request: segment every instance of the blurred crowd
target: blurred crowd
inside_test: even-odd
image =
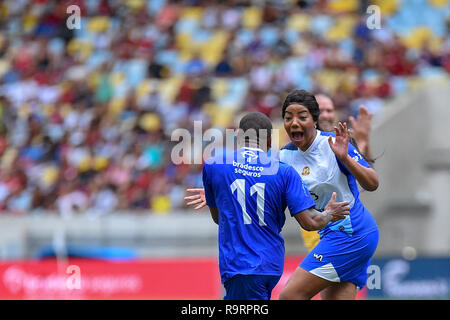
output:
[[[51,209],[68,217],[80,211],[92,216],[127,210],[151,210],[162,214],[184,206],[183,199],[186,187],[201,187],[201,165],[175,164],[171,161],[171,149],[177,142],[171,141],[171,134],[176,127],[192,130],[194,120],[201,120],[203,129],[234,127],[233,117],[247,111],[261,111],[277,122],[281,118],[280,106],[288,91],[299,88],[330,95],[342,120],[356,113],[362,103],[373,113],[381,112],[387,100],[406,92],[432,79],[447,79],[450,71],[449,9],[448,0],[375,1],[339,0],[284,1],[120,0],[55,1],[45,0],[7,0],[0,3],[0,211],[21,214]],[[379,29],[369,29],[367,22],[371,15],[365,11],[371,3],[377,5],[381,12]],[[77,10],[67,8],[75,4],[80,10],[80,29],[76,26]]]

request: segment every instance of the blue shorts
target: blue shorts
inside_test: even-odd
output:
[[[281,276],[265,275],[235,275],[224,283],[226,293],[223,300],[270,300],[272,291],[278,282]]]
[[[338,231],[329,233],[314,247],[300,264],[300,267],[320,277],[333,282],[351,282],[356,285],[358,290],[362,289],[366,283],[368,277],[367,272],[372,257],[377,247],[379,236],[378,229],[363,235],[349,235],[343,232]]]

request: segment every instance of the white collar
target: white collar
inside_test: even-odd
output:
[[[313,141],[306,151],[302,151],[300,148],[296,148],[303,154],[305,154],[311,151],[314,146],[316,145],[318,140],[321,135],[321,131],[317,129],[316,130],[316,135]]]

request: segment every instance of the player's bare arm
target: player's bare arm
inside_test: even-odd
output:
[[[361,186],[363,188],[368,191],[373,191],[377,189],[379,184],[378,177],[377,173],[371,168],[367,168],[363,166],[356,161],[348,155],[348,146],[350,138],[350,134],[346,123],[342,124],[340,121],[337,128],[335,126],[336,138],[334,142],[331,136],[328,140],[330,146],[332,150],[336,156],[347,168],[356,179]]]
[[[326,226],[330,221],[334,222],[345,218],[349,213],[350,208],[348,201],[342,202],[336,202],[336,193],[334,192],[324,211],[322,212],[312,209],[305,210],[294,215],[295,218],[302,228],[308,231],[319,230]]]
[[[353,137],[356,141],[361,152],[365,158],[369,160],[373,159],[369,141],[370,137],[371,125],[373,114],[369,112],[365,106],[360,106],[360,111],[356,119],[350,115],[349,120],[352,129],[348,131],[350,131]]]
[[[196,205],[193,209],[198,210],[206,206],[206,203],[205,192],[203,188],[191,188],[186,190],[186,191],[190,193],[194,193],[194,195],[184,197],[184,200],[188,201],[190,201],[185,204],[188,206],[192,206]]]
[[[188,201],[190,201],[185,204],[188,206],[194,206],[195,204],[194,210],[198,210],[206,206],[206,203],[205,192],[203,188],[191,188],[186,190],[186,191],[192,193],[196,193],[193,195],[184,197],[184,200]],[[208,207],[210,211],[211,215],[211,217],[216,224],[218,224],[219,215],[218,212],[217,208]]]
[[[219,213],[217,208],[215,208],[209,207],[210,213],[211,213],[211,217],[216,224],[218,225],[219,223]]]

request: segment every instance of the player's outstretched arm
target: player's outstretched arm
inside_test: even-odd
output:
[[[363,156],[370,161],[373,159],[369,141],[373,114],[369,112],[365,106],[361,105],[360,107],[360,111],[356,119],[350,115],[349,120],[352,127],[352,135],[358,145]]]
[[[185,204],[188,206],[192,206],[196,205],[193,209],[198,210],[206,206],[206,201],[205,192],[203,188],[191,188],[186,190],[186,191],[192,193],[196,193],[193,195],[184,197],[184,201],[190,201]]]
[[[300,212],[294,215],[295,218],[304,230],[310,231],[319,230],[326,226],[330,221],[334,222],[345,218],[349,213],[350,208],[348,201],[342,202],[336,202],[336,193],[334,192],[323,213],[314,209],[308,209]]]
[[[184,200],[189,201],[191,202],[187,202],[187,206],[191,206],[196,205],[193,209],[198,210],[206,206],[206,202],[205,191],[203,188],[192,188],[186,190],[187,192],[196,193],[198,193],[192,196],[188,196],[184,197]],[[218,223],[218,212],[217,208],[215,208],[209,207],[210,212],[213,220],[217,225]]]
[[[219,223],[219,213],[217,208],[215,208],[209,207],[210,213],[211,213],[211,217],[216,224],[218,225]]]

